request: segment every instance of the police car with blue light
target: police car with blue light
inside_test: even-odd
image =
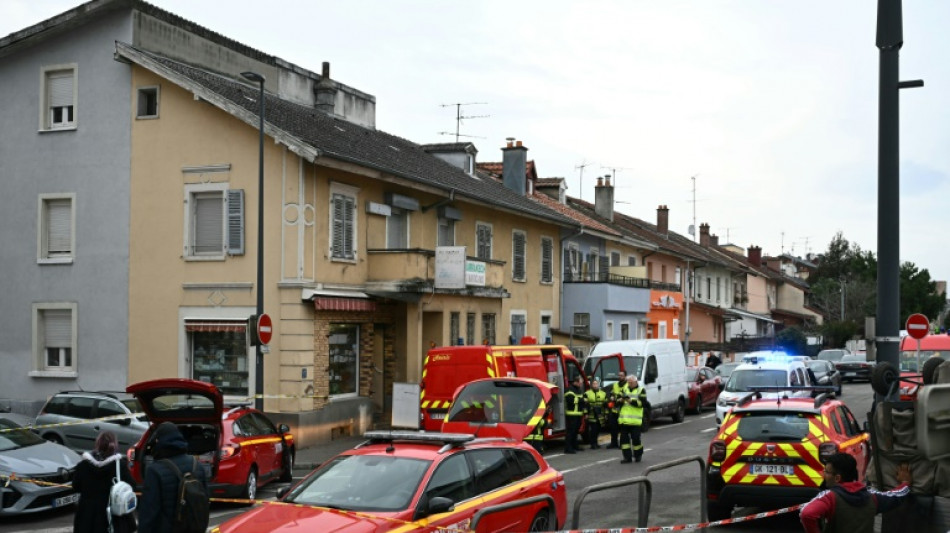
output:
[[[779,351],[756,351],[744,355],[741,359],[743,363],[734,370],[718,398],[716,406],[716,424],[721,425],[726,414],[741,398],[749,394],[753,387],[807,387],[816,385],[811,373],[802,360],[806,357],[790,355]],[[766,398],[780,394],[789,397],[811,397],[811,390],[786,390],[781,392],[763,394]]]

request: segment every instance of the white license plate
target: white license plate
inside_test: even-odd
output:
[[[66,496],[54,499],[52,503],[52,507],[60,507],[73,504],[79,501],[79,494],[76,493]]]
[[[794,476],[794,466],[790,465],[757,464],[752,464],[750,467],[750,474],[757,475],[769,475]]]
[[[847,377],[852,377],[856,376],[856,373],[854,372],[846,372],[844,375]]]
[[[445,418],[445,413],[430,413],[430,418],[433,420],[441,420]]]

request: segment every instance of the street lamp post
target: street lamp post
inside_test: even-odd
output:
[[[264,124],[265,108],[264,87],[265,79],[263,75],[251,71],[241,72],[242,76],[248,80],[259,84],[259,161],[258,184],[258,238],[257,249],[256,314],[259,320],[263,313],[263,276],[264,210]],[[263,397],[264,387],[264,370],[262,344],[259,340],[256,344],[255,389],[255,407],[261,411],[264,407]]]

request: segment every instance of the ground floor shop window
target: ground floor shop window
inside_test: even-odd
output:
[[[246,397],[250,396],[249,387],[249,364],[245,322],[187,321],[186,328],[190,342],[193,379],[214,384],[224,395]]]
[[[329,384],[331,396],[346,395],[354,395],[358,393],[359,371],[359,340],[360,326],[355,324],[330,324],[329,349]]]

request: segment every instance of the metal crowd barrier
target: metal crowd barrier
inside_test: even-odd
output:
[[[632,478],[603,483],[587,487],[581,491],[575,499],[573,508],[571,529],[579,529],[580,511],[581,506],[584,500],[589,493],[597,492],[613,488],[637,484],[642,484],[638,501],[638,527],[646,527],[649,515],[650,504],[652,500],[652,483],[644,476],[640,476]],[[644,492],[642,487],[645,487],[646,497],[643,497]]]
[[[706,477],[705,473],[706,467],[704,459],[700,456],[688,456],[648,467],[643,473],[643,477],[647,477],[650,473],[695,461],[699,462],[700,470],[700,503],[701,523],[706,523],[708,518],[707,509],[705,503],[705,499],[707,490],[706,485]],[[644,494],[641,488],[639,496],[640,505],[643,506]],[[643,522],[638,527],[645,527],[647,523]],[[646,504],[649,509],[649,498]],[[707,530],[704,527],[702,531]]]

